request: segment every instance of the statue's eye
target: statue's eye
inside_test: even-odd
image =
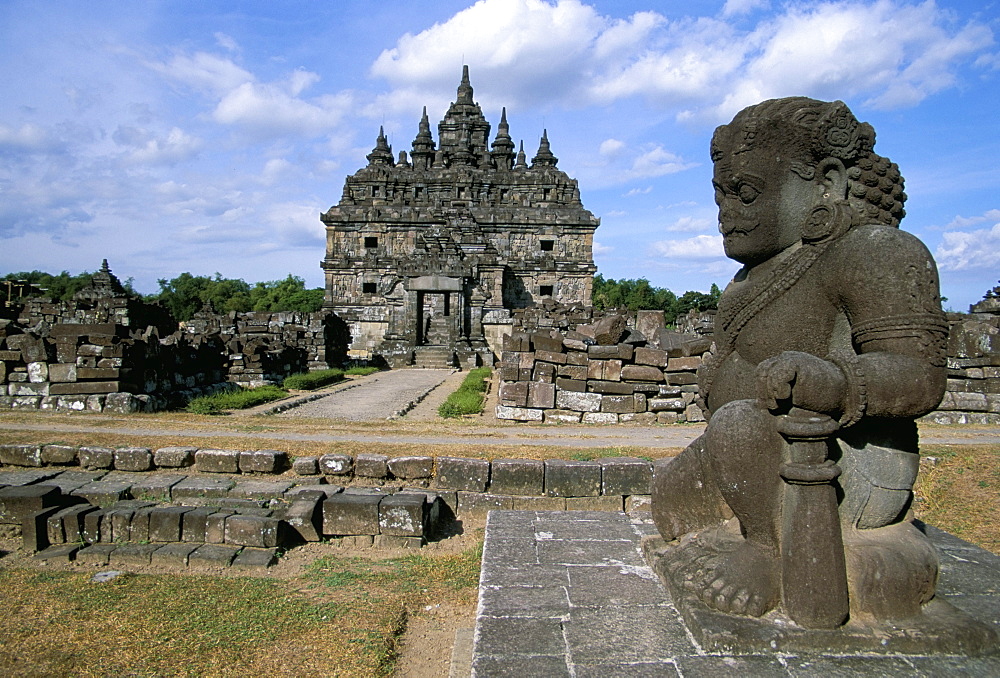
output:
[[[741,184],[738,189],[738,195],[740,200],[747,205],[751,203],[760,195],[760,190],[749,184]]]

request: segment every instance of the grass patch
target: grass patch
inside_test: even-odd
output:
[[[438,415],[445,418],[455,418],[465,415],[482,413],[487,387],[487,380],[491,377],[492,369],[484,366],[470,371],[456,391],[449,395],[447,399],[438,407]]]
[[[194,398],[187,405],[187,411],[195,414],[210,415],[220,414],[228,410],[244,409],[281,399],[288,396],[288,392],[276,386],[266,385],[257,388],[223,392]]]
[[[579,461],[591,461],[602,458],[621,457],[635,457],[649,461],[654,461],[652,456],[634,454],[635,448],[625,448],[611,447],[605,448],[579,449],[566,454],[567,459]]]
[[[339,368],[331,368],[329,369],[291,375],[284,380],[283,385],[285,389],[294,390],[312,390],[344,380],[345,375],[345,371]]]
[[[920,452],[924,460],[915,488],[916,498],[914,506],[916,515],[922,520],[1000,555],[1000,524],[996,519],[1000,506],[1000,445],[925,445]],[[936,463],[930,463],[929,457],[936,458]]]
[[[375,373],[381,371],[380,368],[371,366],[354,366],[345,370],[344,374],[348,376],[367,376]]]

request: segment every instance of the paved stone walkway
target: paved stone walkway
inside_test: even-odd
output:
[[[352,421],[383,421],[413,407],[414,402],[422,398],[452,374],[452,370],[426,369],[407,369],[381,372],[358,382],[349,388],[343,388],[323,398],[295,407],[275,416],[325,418]]]
[[[899,654],[796,655],[791,653],[765,652],[742,654],[708,652],[697,646],[667,591],[640,553],[640,537],[656,532],[649,516],[596,512],[564,512],[492,511],[486,528],[472,666],[472,676],[563,676],[603,678],[614,676],[893,676],[1000,675],[1000,656],[970,657]],[[939,551],[942,565],[938,593],[947,601],[981,621],[1000,629],[1000,557],[927,525],[928,535]]]

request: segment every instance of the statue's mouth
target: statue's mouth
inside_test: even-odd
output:
[[[747,235],[753,231],[759,226],[759,222],[755,223],[737,222],[738,223],[730,222],[721,222],[719,226],[719,230],[724,237]]]

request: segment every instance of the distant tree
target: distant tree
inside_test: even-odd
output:
[[[290,274],[284,280],[263,282],[256,283],[250,292],[252,311],[293,311],[314,312],[321,309],[324,297],[324,292],[323,288],[305,289],[305,281],[301,278]]]
[[[666,324],[673,324],[677,317],[687,313],[690,309],[707,310],[716,308],[721,291],[717,285],[713,284],[709,293],[689,291],[678,297],[668,289],[651,285],[647,279],[606,279],[598,273],[593,280],[592,303],[597,310],[604,310],[618,308],[632,311],[641,310],[664,310]]]
[[[76,275],[72,275],[65,271],[55,275],[45,272],[35,270],[28,272],[19,272],[6,274],[0,279],[4,284],[0,285],[0,293],[6,302],[9,289],[15,302],[18,298],[48,298],[54,301],[69,301],[78,292],[91,284],[94,274],[85,271]],[[123,282],[123,286],[130,294],[136,294],[132,286],[133,280],[130,278]],[[22,281],[27,284],[7,286],[8,280],[12,283]]]

